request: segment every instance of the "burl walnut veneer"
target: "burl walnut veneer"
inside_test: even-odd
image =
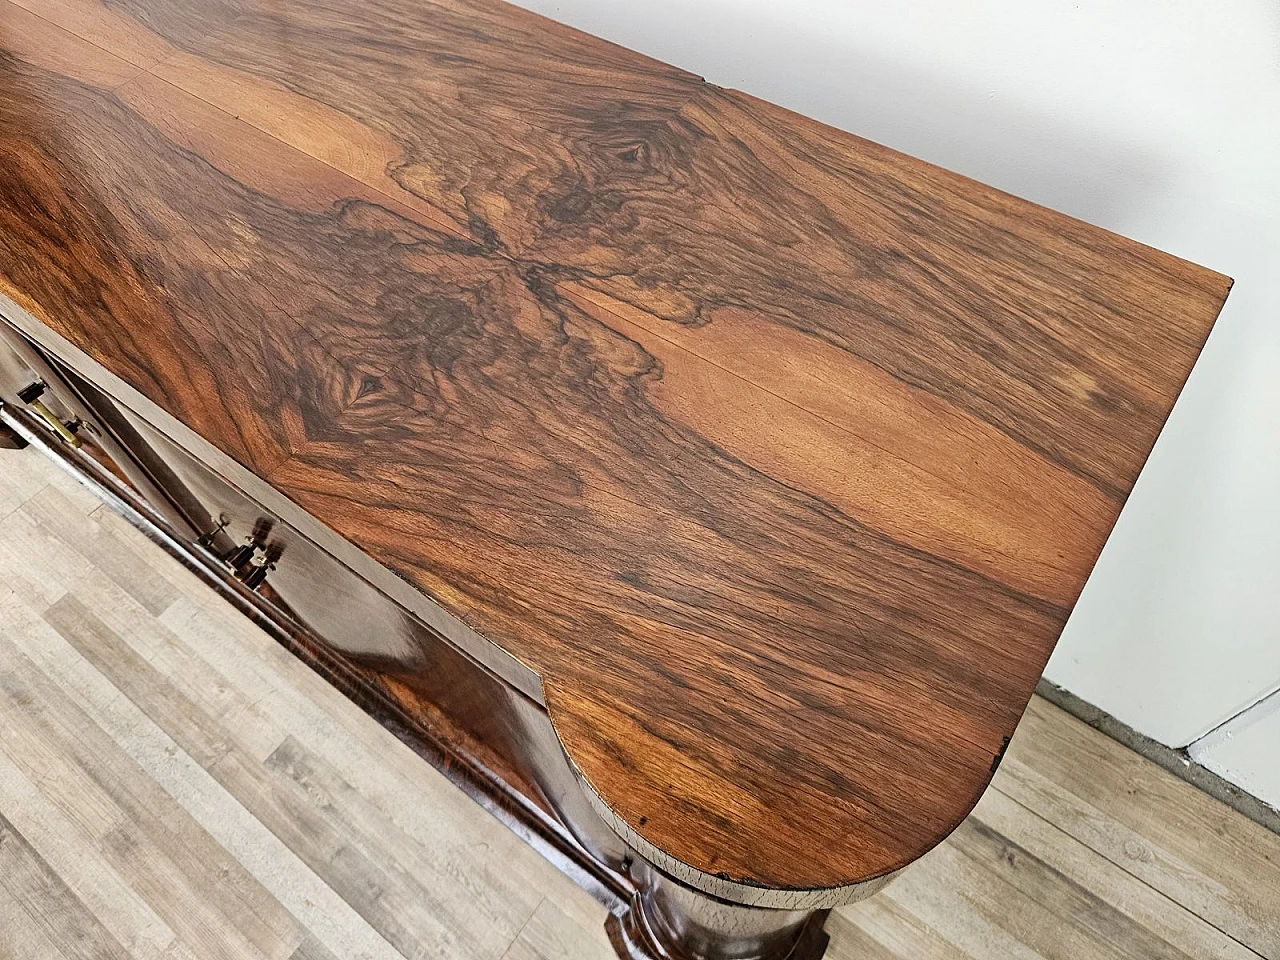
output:
[[[0,291],[19,370],[4,394],[7,424],[81,475],[615,907],[614,941],[635,955],[737,957],[820,954],[822,910],[866,894],[942,840],[977,802],[1230,287],[1227,278],[494,0],[0,0]],[[223,568],[232,548],[261,516],[275,522],[283,552],[257,592]],[[25,375],[85,424],[82,449],[62,448],[15,396]]]

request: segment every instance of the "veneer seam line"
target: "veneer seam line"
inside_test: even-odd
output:
[[[819,421],[872,447],[889,457],[944,484],[948,481],[926,467],[889,450],[845,425],[832,420],[796,401],[755,382],[735,371],[685,345],[666,337],[662,332],[623,315],[606,305],[591,299],[591,303],[625,323],[633,324],[675,348],[684,352],[761,392],[797,409]],[[886,373],[880,366],[849,350],[850,355]],[[1059,464],[1045,457],[1036,450],[1037,459],[1051,466],[1062,468]],[[968,415],[993,429],[999,430],[998,426],[972,414]],[[1056,572],[1070,575],[1070,571],[1045,563],[1046,567]],[[1098,489],[1090,480],[1072,471],[1067,471]],[[895,380],[913,389],[919,389],[895,375]],[[1021,446],[1031,450],[1023,441],[1010,437]],[[575,280],[558,281],[557,285],[579,282]],[[1110,494],[1100,490],[1108,499],[1115,500]],[[572,300],[574,295],[567,291],[563,294]],[[1082,518],[1072,509],[1078,520]],[[947,403],[948,408],[955,409],[951,404]],[[1013,560],[1021,559],[1017,557],[1008,557]],[[628,337],[629,342],[636,342]]]
[[[143,71],[113,89],[117,90],[136,82],[145,74],[203,103],[237,123],[242,123],[290,151],[322,165],[339,175],[374,192],[391,204],[390,213],[405,217],[404,204],[379,185],[357,176],[281,138],[275,133],[239,116],[174,80],[156,73],[153,69]],[[894,453],[792,399],[769,389],[690,348],[669,339],[653,328],[622,315],[607,305],[591,299],[594,305],[625,322],[633,323],[671,345],[731,376],[743,383],[879,450],[887,456],[940,482],[946,481],[926,467]],[[428,222],[421,225],[441,230],[475,246],[483,256],[496,256],[517,267],[535,265],[566,274],[552,280],[556,287],[577,283],[589,287],[590,275],[581,275],[559,263],[519,257],[511,253],[501,241],[490,249],[461,230],[446,217],[434,217],[414,207],[410,212]],[[1116,501],[1116,492],[1090,475],[1048,456],[1044,450],[1022,438],[1010,434],[1001,426],[980,413],[963,408],[954,408],[999,433],[1035,455],[1039,461],[1066,472],[1087,484],[1108,500]],[[704,80],[701,88],[691,94],[679,108],[673,108],[668,121],[677,117],[708,90],[734,90],[719,87]],[[917,385],[861,355],[848,351],[853,356],[913,390],[920,389]],[[249,15],[243,13],[221,28],[210,32],[206,38],[229,32],[234,25]],[[1043,561],[1045,569],[1070,576],[1071,572]],[[403,187],[414,198],[431,207],[431,201]],[[537,128],[552,133],[556,131],[530,123]],[[1020,558],[1001,553],[1003,557],[1015,561]],[[561,290],[562,294],[572,299],[573,293]],[[182,53],[176,53],[161,64],[168,62]],[[641,306],[637,312],[648,314]],[[1075,507],[1066,505],[1076,515]]]
[[[114,86],[99,88],[112,93],[131,83],[148,71],[127,58],[92,40],[49,19],[39,12],[12,0],[0,0],[0,4],[25,13],[43,22],[47,28],[72,38],[95,49],[121,63],[137,69],[137,73],[131,77]]]
[[[116,92],[146,76],[166,85],[186,96],[196,100],[226,117],[234,123],[241,124],[268,138],[284,149],[325,167],[334,173],[377,194],[390,204],[385,209],[397,216],[408,218],[406,211],[431,222],[419,222],[420,226],[446,233],[455,238],[475,245],[478,250],[482,248],[473,238],[460,232],[456,225],[442,218],[433,218],[420,210],[410,208],[380,186],[357,177],[325,160],[281,138],[271,131],[263,128],[167,77],[145,69],[111,91]],[[410,191],[406,191],[416,199],[426,203],[425,199]],[[217,164],[206,157],[201,158],[217,169]]]
[[[146,74],[196,99],[236,121],[242,123],[286,147],[375,192],[397,206],[404,205],[381,186],[334,165],[330,162],[283,139],[274,132],[240,116],[175,80],[155,72],[182,55],[194,56],[246,75],[258,83],[271,84],[275,81],[212,57],[179,50],[125,83],[131,82]],[[433,217],[416,209],[415,212],[432,220],[431,225],[514,263],[524,262],[510,254],[501,243],[497,248],[489,249],[445,216]],[[707,89],[722,89],[699,77],[700,83],[679,105],[661,108],[667,122],[677,116]],[[244,13],[201,36],[201,40],[208,41],[230,34],[235,25],[249,17],[250,13]],[[337,111],[362,126],[366,126],[362,119],[336,107],[291,90],[292,95],[301,97],[319,106]],[[541,132],[556,135],[561,133],[548,125],[538,124],[525,115],[521,121]],[[431,208],[431,201],[402,185],[404,191]],[[446,9],[432,0],[424,0],[427,4],[442,9]]]

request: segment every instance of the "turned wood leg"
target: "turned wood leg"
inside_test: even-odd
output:
[[[744,906],[723,901],[682,885],[645,864],[631,868],[638,890],[627,911],[610,917],[606,926],[615,949],[625,960],[820,960],[830,939],[823,929],[829,910],[783,910]]]

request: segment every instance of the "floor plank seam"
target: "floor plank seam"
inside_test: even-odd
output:
[[[1178,910],[1183,911],[1228,938],[1260,960],[1274,960],[1259,953],[1232,933],[1192,910],[1124,865],[1071,834],[1016,797],[1009,794],[993,784],[992,788],[1051,829],[1070,839],[1123,872],[1132,879],[1166,901]]]

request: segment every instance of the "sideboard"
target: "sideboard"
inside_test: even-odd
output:
[[[52,457],[606,904],[620,956],[712,960],[812,960],[824,952],[826,911],[872,893],[949,835],[986,789],[1057,638],[1227,295],[1226,277],[494,0],[0,0],[0,421],[6,446],[33,446]]]

